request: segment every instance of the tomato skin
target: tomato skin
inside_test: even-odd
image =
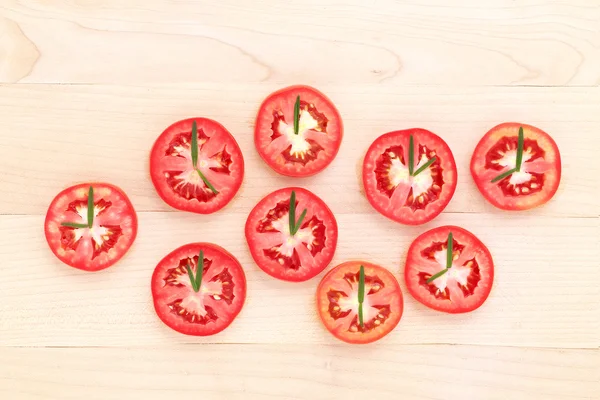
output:
[[[444,140],[430,131],[419,128],[409,129],[389,132],[378,137],[370,146],[364,158],[362,173],[363,188],[368,201],[379,213],[392,220],[407,225],[420,225],[431,221],[443,211],[454,195],[457,183],[457,171],[455,161],[451,150]],[[424,208],[413,210],[403,202],[399,206],[394,200],[394,193],[401,188],[397,187],[389,198],[380,191],[380,178],[377,174],[377,162],[389,147],[400,146],[407,149],[411,134],[415,140],[415,150],[418,146],[418,143],[422,143],[435,150],[437,159],[442,159],[441,164],[438,160],[432,166],[438,164],[442,170],[443,183],[437,198],[433,201],[428,201]],[[405,149],[404,160],[408,159],[407,153]]]
[[[167,127],[164,131],[156,140],[150,153],[150,173],[153,184],[158,194],[164,202],[175,209],[202,214],[210,214],[218,211],[224,207],[234,198],[242,183],[244,175],[244,161],[242,153],[236,140],[226,128],[218,122],[208,118],[196,117],[178,121]],[[202,170],[211,183],[219,192],[218,194],[208,201],[201,202],[196,198],[186,199],[176,193],[173,188],[169,186],[164,174],[166,169],[183,169],[188,170],[193,169],[191,159],[187,153],[179,160],[169,161],[165,154],[172,140],[178,135],[191,132],[193,121],[197,123],[198,131],[203,130],[211,140],[217,140],[224,146],[211,146],[218,150],[225,149],[231,156],[230,176],[226,177],[217,175],[210,171]],[[199,153],[203,152],[201,146]]]
[[[317,287],[316,298],[317,312],[325,328],[339,340],[352,344],[365,344],[375,342],[390,333],[399,323],[403,313],[404,305],[402,291],[394,275],[386,269],[378,265],[363,261],[349,261],[336,266],[325,275]],[[365,304],[369,301],[369,297],[373,295],[373,302],[380,306],[390,306],[389,316],[382,322],[366,332],[361,332],[352,329],[357,317],[356,313],[351,311],[348,315],[335,319],[330,313],[330,300],[328,296],[331,290],[338,290],[348,287],[348,283],[344,278],[349,274],[357,276],[361,265],[364,266],[366,279],[365,286]],[[385,284],[384,288],[375,294],[370,294],[369,277],[377,277]],[[365,306],[365,326],[370,322],[367,306]],[[347,289],[349,297],[352,289]],[[348,328],[348,321],[352,322]]]
[[[558,189],[561,177],[561,161],[559,149],[555,141],[545,132],[531,125],[513,122],[506,122],[498,125],[489,130],[478,143],[472,155],[470,166],[471,174],[479,190],[486,200],[499,209],[511,211],[527,210],[544,204],[554,196]],[[541,191],[530,195],[517,197],[507,196],[499,187],[498,183],[491,183],[492,179],[503,171],[493,171],[486,169],[485,162],[486,155],[501,137],[518,135],[519,127],[523,127],[525,140],[531,139],[536,141],[545,152],[545,157],[550,169],[544,173],[545,182]]]
[[[460,227],[454,226],[441,226],[425,232],[415,239],[409,248],[405,268],[405,280],[409,293],[422,304],[434,310],[452,314],[472,312],[482,306],[489,296],[493,285],[494,275],[494,265],[492,255],[486,246],[472,233]],[[464,253],[455,262],[460,264],[473,255],[478,264],[478,271],[480,278],[471,295],[459,297],[458,288],[454,293],[458,294],[451,301],[437,299],[419,282],[418,273],[425,269],[424,265],[431,265],[432,263],[423,260],[423,251],[434,243],[446,243],[449,232],[453,232],[455,252],[458,244],[465,246]],[[431,285],[451,272],[452,268],[449,272],[433,281]],[[432,273],[445,268],[440,265]],[[451,286],[456,289],[455,284]]]
[[[44,225],[44,234],[51,250],[56,257],[64,263],[72,267],[85,271],[100,271],[113,265],[121,259],[128,251],[137,237],[137,216],[131,202],[125,193],[115,185],[101,182],[91,182],[78,184],[64,189],[55,196],[48,208]],[[73,214],[69,219],[65,217],[67,207],[69,203],[78,200],[87,202],[88,189],[91,185],[94,189],[94,200],[107,198],[118,204],[113,205],[118,210],[122,225],[122,234],[115,245],[110,248],[106,253],[98,256],[93,259],[89,259],[79,254],[77,250],[66,250],[61,247],[62,236],[60,232],[62,222],[82,222],[72,220]],[[83,242],[77,247],[84,251]],[[96,219],[103,219],[97,215]]]
[[[335,217],[327,205],[317,196],[308,190],[300,187],[288,187],[276,191],[264,197],[253,209],[248,216],[245,227],[245,234],[249,249],[254,260],[258,267],[271,276],[281,280],[293,282],[300,282],[308,280],[322,272],[329,264],[333,258],[337,246],[338,228]],[[292,191],[295,191],[297,200],[296,219],[301,214],[303,207],[309,210],[304,220],[303,225],[310,221],[312,217],[318,218],[324,227],[325,242],[323,248],[317,255],[313,257],[314,261],[310,266],[303,265],[296,271],[284,268],[274,259],[269,259],[264,254],[264,249],[270,246],[263,246],[261,235],[257,230],[260,220],[265,218],[270,210],[282,202],[288,202]],[[289,214],[286,209],[285,219],[289,219]],[[308,247],[300,245],[303,249]]]
[[[151,278],[151,289],[155,311],[160,320],[171,329],[183,334],[193,336],[208,336],[216,334],[227,328],[235,319],[242,309],[246,299],[246,278],[242,267],[238,260],[231,253],[219,246],[211,243],[190,243],[173,250],[158,263]],[[182,297],[193,295],[192,289],[188,287],[181,289],[165,289],[166,283],[164,276],[169,267],[176,268],[177,262],[183,257],[193,257],[198,255],[203,249],[205,259],[219,260],[227,269],[232,276],[232,282],[235,288],[233,292],[234,298],[231,304],[225,309],[216,307],[215,302],[210,304],[217,309],[218,318],[214,325],[201,324],[181,321],[168,305],[167,301]],[[189,284],[187,273],[181,278],[185,285]],[[205,272],[202,285],[212,277]],[[215,265],[216,269],[220,265]]]
[[[269,95],[262,103],[256,118],[254,139],[256,148],[262,159],[276,172],[282,175],[292,177],[306,177],[314,175],[326,168],[337,155],[343,136],[343,125],[341,117],[331,100],[317,89],[304,85],[293,85],[279,90]],[[327,134],[330,139],[323,146],[323,150],[316,159],[302,166],[296,165],[298,163],[286,163],[282,161],[280,153],[270,155],[269,146],[272,132],[273,112],[283,109],[288,121],[292,121],[293,106],[299,94],[302,101],[313,104],[328,118]]]

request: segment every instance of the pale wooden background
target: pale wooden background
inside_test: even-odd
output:
[[[387,0],[220,1],[166,0],[0,0],[0,379],[1,399],[436,399],[598,399],[600,391],[600,235],[598,189],[600,137],[600,0],[391,1]],[[405,296],[405,315],[395,331],[374,345],[349,346],[335,340],[317,321],[313,297],[318,278],[300,285],[276,281],[254,266],[242,235],[245,218],[254,204],[271,190],[295,183],[307,187],[323,198],[336,214],[341,232],[335,263],[361,257],[388,267],[400,280]],[[458,191],[443,215],[423,227],[405,227],[385,219],[370,208],[360,188],[358,171],[367,146],[382,132],[417,126],[427,128],[443,136],[455,154],[459,172]],[[222,122],[236,137],[245,156],[247,173],[240,193],[228,207],[211,217],[175,212],[161,202],[150,183],[147,158],[154,139],[170,123],[189,116],[207,116]],[[204,339],[181,336],[160,323],[151,304],[150,276],[159,258],[181,244],[199,240],[219,243],[237,256],[248,274],[248,302],[236,322],[220,335]],[[140,215],[140,234],[129,255],[113,268],[94,274],[72,270],[53,257],[42,235],[46,206],[61,188],[83,180],[103,180],[117,184],[129,194]],[[261,100],[273,90],[294,83],[313,84],[329,95],[341,111],[346,133],[338,157],[326,171],[312,178],[293,181],[276,175],[259,159],[252,141],[253,120]],[[500,212],[486,203],[471,180],[467,164],[478,139],[496,123],[513,120],[527,122],[548,131],[559,144],[563,160],[563,180],[557,196],[543,208],[521,213]],[[451,316],[431,311],[407,296],[402,274],[407,246],[420,232],[442,224],[456,224],[471,230],[488,245],[496,261],[496,282],[490,298],[480,310],[468,315]]]

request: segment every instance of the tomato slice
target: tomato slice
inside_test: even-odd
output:
[[[472,233],[462,228],[454,226],[443,226],[428,231],[422,234],[414,240],[409,249],[405,269],[405,278],[408,289],[412,296],[420,302],[433,309],[449,313],[463,313],[472,311],[480,307],[488,297],[492,287],[494,275],[494,266],[492,257],[486,246]],[[453,235],[452,258],[452,266],[447,272],[431,281],[427,282],[432,277],[446,268],[447,260],[448,238],[450,231]]]
[[[561,175],[561,162],[559,150],[555,142],[547,133],[533,126],[519,123],[503,123],[493,128],[485,134],[476,147],[471,160],[471,173],[479,190],[489,202],[500,209],[509,210],[525,210],[544,204],[553,197],[559,186]],[[492,182],[497,177],[515,167],[516,163],[519,131],[522,126],[524,137],[521,169],[499,180]]]
[[[244,304],[246,295],[246,278],[241,265],[235,257],[219,246],[209,243],[191,243],[178,248],[167,255],[157,265],[152,276],[151,287],[155,311],[160,319],[168,326],[176,331],[187,335],[206,336],[220,332],[229,326],[240,312]],[[198,292],[194,291],[187,269],[188,265],[196,277],[200,251],[203,251],[204,262],[202,281]]]
[[[320,318],[326,328],[337,338],[348,343],[369,343],[381,339],[396,327],[400,320],[403,312],[403,296],[399,285],[396,279],[387,269],[371,263],[360,261],[350,261],[339,265],[327,273],[321,281],[317,289],[317,307]],[[363,327],[360,326],[358,312],[359,305],[358,296],[360,265],[364,266],[365,284],[363,308]]]
[[[244,172],[244,161],[240,148],[231,134],[218,122],[205,118],[192,118],[176,122],[168,127],[157,139],[151,151],[150,168],[152,181],[160,197],[173,208],[203,214],[208,214],[218,211],[232,200],[242,183]],[[198,171],[194,168],[192,160],[192,131],[194,121],[197,125],[198,160],[196,164]]]
[[[285,88],[269,95],[263,102],[259,110],[255,126],[255,145],[262,159],[274,170],[283,175],[297,177],[303,177],[313,175],[319,172],[329,165],[335,157],[339,149],[343,134],[342,120],[337,110],[331,101],[322,93],[311,87],[298,85]],[[294,108],[298,96],[300,96],[299,128],[297,136],[294,131]]]
[[[440,214],[450,201],[455,191],[457,182],[457,172],[453,154],[444,140],[427,130],[415,128],[386,133],[375,140],[368,149],[363,165],[363,183],[368,200],[375,209],[388,218],[404,224],[415,225],[426,223]],[[409,172],[410,135],[414,140],[413,151],[414,159],[413,164],[414,168],[413,172],[418,172],[421,167],[426,167],[418,174],[412,177]],[[433,164],[426,164],[435,157]]]
[[[288,281],[305,281],[315,276],[325,269],[332,259],[336,249],[338,234],[337,222],[332,212],[322,200],[311,192],[305,189],[296,187],[291,187],[275,191],[261,200],[250,213],[246,222],[245,233],[251,254],[256,263],[263,271],[276,278]],[[296,220],[299,220],[304,208],[306,213],[295,235],[290,234],[290,199],[293,191],[296,197]]]
[[[137,217],[131,202],[122,190],[110,184],[104,183],[85,183],[70,187],[60,192],[52,201],[46,214],[44,230],[46,239],[52,251],[60,260],[66,264],[79,269],[89,271],[98,271],[109,267],[122,258],[129,249],[134,241],[137,234]],[[90,186],[92,189],[94,208],[92,227],[88,227],[88,200]],[[62,224],[81,225],[76,227]]]

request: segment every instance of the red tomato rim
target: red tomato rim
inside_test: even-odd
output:
[[[330,270],[322,279],[317,286],[316,295],[316,301],[317,313],[324,328],[337,339],[349,344],[367,344],[375,342],[383,338],[392,332],[398,325],[404,313],[404,297],[399,283],[393,273],[386,268],[374,263],[358,260],[354,260],[341,263]],[[325,303],[322,299],[323,286],[328,283],[337,272],[357,265],[365,266],[365,273],[367,276],[367,270],[372,269],[381,272],[394,287],[394,291],[398,296],[398,300],[399,312],[395,313],[391,325],[386,326],[386,330],[379,334],[366,335],[364,340],[360,340],[361,336],[357,336],[359,340],[347,338],[339,335],[330,328],[330,324],[326,320],[322,311],[322,307]]]
[[[479,238],[469,231],[460,227],[452,225],[446,225],[431,229],[421,234],[413,240],[408,250],[405,265],[404,276],[407,289],[411,296],[421,304],[433,310],[451,314],[462,314],[471,312],[480,308],[487,300],[493,288],[495,273],[495,266],[492,255],[488,248]],[[436,234],[441,231],[452,231],[453,234],[457,232],[468,237],[484,254],[491,262],[491,268],[489,268],[489,290],[479,297],[475,307],[469,308],[448,309],[440,306],[434,302],[428,302],[419,294],[414,291],[414,285],[410,280],[409,265],[413,257],[411,256],[420,241],[428,241],[429,237]]]
[[[330,98],[316,88],[306,85],[293,85],[278,90],[268,95],[262,102],[260,106],[255,121],[254,138],[255,146],[260,157],[272,170],[281,175],[291,177],[310,177],[322,171],[330,165],[336,157],[340,149],[344,131],[343,122],[339,112]],[[335,141],[336,145],[332,150],[331,156],[325,159],[325,161],[312,168],[302,168],[304,172],[300,173],[293,168],[283,169],[273,160],[264,153],[258,143],[260,142],[260,133],[263,131],[261,123],[267,110],[268,103],[278,96],[284,95],[290,92],[304,92],[309,92],[322,101],[329,104],[327,107],[333,116],[333,120],[335,120],[338,128],[337,130],[339,138]]]
[[[412,226],[421,225],[431,221],[441,214],[452,200],[456,190],[458,174],[455,160],[452,151],[446,142],[439,136],[432,132],[422,128],[408,128],[410,129],[399,130],[388,132],[376,138],[369,147],[363,159],[362,174],[362,181],[366,198],[373,208],[386,218],[399,223]],[[442,191],[443,199],[441,204],[436,206],[433,212],[417,219],[395,217],[387,212],[379,203],[375,194],[377,178],[370,177],[368,162],[374,163],[387,146],[382,144],[385,140],[399,136],[409,135],[416,134],[430,136],[432,140],[438,142],[442,149],[449,157],[445,158],[446,164],[443,172],[445,179]],[[375,184],[375,190],[371,189],[372,180]],[[374,157],[369,159],[372,154]],[[434,202],[439,202],[439,199]]]
[[[496,125],[492,128],[481,138],[476,147],[471,158],[470,165],[471,175],[479,191],[490,204],[500,209],[510,211],[522,211],[531,209],[542,205],[551,200],[559,189],[562,173],[562,163],[560,153],[558,146],[552,137],[544,131],[532,125],[515,122],[507,122]],[[487,144],[490,142],[490,136],[497,131],[506,128],[511,128],[513,127],[523,127],[525,131],[533,131],[536,138],[540,138],[547,141],[553,154],[556,158],[555,162],[551,162],[556,170],[555,184],[550,187],[547,191],[542,190],[538,199],[523,207],[514,206],[510,204],[504,204],[491,194],[488,189],[491,182],[484,181],[478,174],[479,167],[476,162],[479,156],[487,154],[491,147]]]
[[[150,153],[150,176],[154,187],[157,193],[162,200],[173,209],[200,214],[212,214],[226,207],[236,196],[243,182],[245,171],[245,164],[242,152],[235,138],[222,124],[215,120],[203,117],[192,117],[177,121],[168,126],[157,138],[154,143]],[[176,131],[180,125],[190,124],[196,120],[199,130],[202,126],[201,123],[207,123],[215,126],[219,129],[230,139],[233,146],[233,150],[236,154],[232,154],[232,158],[237,157],[239,179],[233,179],[235,184],[229,196],[224,197],[212,207],[198,201],[191,206],[186,205],[191,201],[183,199],[178,202],[174,201],[173,197],[178,195],[167,190],[167,186],[164,182],[163,171],[158,167],[161,157],[160,150],[168,146],[169,141],[177,132],[173,133],[170,131]],[[178,196],[174,200],[180,200]]]
[[[45,218],[44,225],[44,234],[49,247],[52,252],[60,261],[69,266],[87,272],[97,272],[103,270],[112,266],[122,259],[128,252],[134,243],[137,236],[138,221],[136,212],[130,200],[124,191],[115,185],[103,182],[89,182],[79,183],[68,187],[60,191],[53,199],[48,207]],[[132,225],[132,229],[129,242],[124,246],[124,250],[110,261],[98,268],[92,269],[84,268],[69,262],[66,258],[58,254],[57,250],[52,244],[52,236],[48,230],[48,225],[52,219],[52,210],[61,196],[66,196],[71,192],[80,188],[87,188],[90,186],[95,187],[105,187],[112,191],[116,192],[121,196],[124,203],[131,211]]]
[[[159,261],[154,270],[151,279],[151,292],[155,313],[164,325],[177,332],[189,336],[195,336],[202,337],[211,336],[220,333],[230,326],[241,312],[245,304],[247,289],[247,280],[243,268],[235,256],[220,246],[209,242],[192,242],[179,247],[170,252]],[[179,326],[172,325],[170,320],[164,318],[162,310],[159,306],[158,296],[155,293],[155,282],[160,280],[159,273],[164,271],[162,267],[170,257],[176,256],[180,253],[185,253],[190,249],[197,249],[196,253],[202,248],[209,248],[221,253],[232,260],[234,265],[239,266],[239,277],[243,286],[240,290],[241,301],[239,307],[235,309],[230,315],[230,319],[222,326],[208,333],[200,332],[193,332],[190,330],[180,329]]]
[[[339,237],[337,222],[333,213],[324,201],[319,197],[307,189],[299,187],[285,187],[270,193],[262,198],[253,208],[246,219],[245,232],[246,242],[254,263],[264,272],[270,276],[282,281],[293,282],[303,282],[311,279],[323,272],[332,261],[337,249],[338,235]],[[307,274],[297,277],[292,277],[286,278],[274,273],[262,266],[263,258],[256,252],[263,249],[256,249],[252,240],[255,216],[261,208],[267,206],[271,199],[280,195],[295,190],[297,197],[299,193],[312,198],[312,199],[330,218],[327,224],[323,221],[329,234],[327,241],[333,243],[326,246],[331,249],[331,254],[326,257],[322,267],[311,270]]]

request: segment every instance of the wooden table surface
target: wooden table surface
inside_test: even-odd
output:
[[[0,0],[0,399],[400,399],[600,399],[600,226],[599,222],[600,78],[600,0],[527,0],[461,1],[320,0],[204,1],[182,0]],[[255,267],[242,234],[246,215],[263,195],[292,183],[310,188],[331,206],[341,229],[334,264],[351,259],[367,259],[389,268],[400,281],[405,295],[405,313],[397,329],[373,345],[351,346],[337,341],[322,327],[315,314],[314,293],[320,277],[298,285],[276,281]],[[383,218],[369,206],[359,182],[359,168],[368,145],[383,132],[419,126],[440,134],[454,151],[459,173],[457,192],[444,213],[424,226],[406,227]],[[155,138],[172,122],[189,116],[206,116],[220,121],[234,134],[244,154],[247,169],[242,189],[228,207],[210,217],[173,211],[158,198],[149,179],[148,154]],[[187,337],[171,331],[157,319],[151,303],[150,276],[158,260],[177,246],[193,241],[214,241],[238,256],[248,277],[248,300],[238,319],[224,333],[208,338]],[[43,219],[50,200],[65,186],[89,180],[109,181],[125,189],[139,214],[139,235],[129,254],[113,268],[97,273],[84,273],[61,264],[51,253],[43,236]],[[260,159],[253,145],[253,125],[259,102],[272,91],[295,82],[315,85],[334,100],[345,123],[345,135],[339,154],[330,167],[313,178],[294,180],[275,175]],[[558,143],[563,161],[562,183],[553,201],[531,212],[511,213],[493,209],[478,192],[468,170],[470,156],[481,135],[502,121],[524,121],[548,131]],[[488,245],[496,262],[496,280],[490,297],[481,309],[466,315],[447,315],[427,309],[408,295],[402,277],[407,247],[418,234],[442,224],[456,224],[474,232]]]

